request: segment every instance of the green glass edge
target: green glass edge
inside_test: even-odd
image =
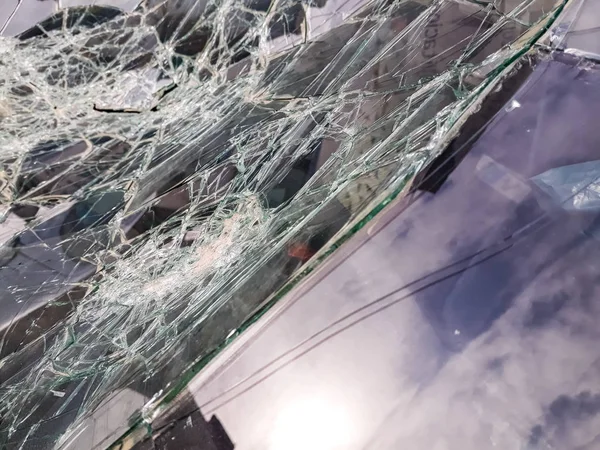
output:
[[[247,319],[227,338],[218,346],[202,357],[188,369],[182,375],[176,383],[152,409],[157,410],[173,401],[187,386],[191,380],[215,358],[222,351],[251,326],[259,320],[279,301],[319,266],[326,259],[360,230],[384,209],[388,205],[398,197],[415,174],[411,174],[402,180],[401,184],[361,219],[353,225],[324,251],[310,266],[302,270],[282,287],[263,305],[251,316]],[[495,81],[504,70],[531,50],[537,42],[550,28],[570,0],[563,0],[548,17],[546,22],[522,48],[491,72],[486,79],[477,90],[473,92],[472,96],[477,97],[481,91]],[[133,418],[129,429],[116,440],[109,448],[118,448],[124,439],[137,430],[145,428],[147,438],[152,434],[152,428],[151,423],[146,422],[140,414],[136,414]],[[462,114],[466,108],[463,108]]]

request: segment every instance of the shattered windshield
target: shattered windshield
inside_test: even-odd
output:
[[[564,5],[553,0],[349,0],[150,0],[83,6],[77,1],[20,1],[1,4],[2,34],[0,41],[0,279],[0,442],[11,449],[106,448],[139,424],[148,424],[213,356],[226,346],[401,192],[452,141],[463,118],[479,108],[479,98],[494,90],[500,73],[518,66]]]

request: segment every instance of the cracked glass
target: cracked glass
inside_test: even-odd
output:
[[[0,442],[9,449],[105,448],[148,428],[198,371],[404,190],[436,159],[457,133],[463,120],[478,111],[480,99],[499,87],[499,75],[528,60],[533,45],[563,8],[562,2],[546,0],[467,1],[453,0],[408,0],[390,1],[146,0],[138,4],[89,5],[26,0],[0,6],[4,21],[0,43],[0,275],[2,311],[0,315]],[[493,173],[494,162],[483,160],[482,173]],[[34,10],[43,16],[28,24]]]

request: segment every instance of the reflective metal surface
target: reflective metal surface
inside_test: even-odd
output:
[[[573,0],[569,5],[548,37],[548,41],[553,47],[569,53],[581,55],[597,60],[600,58],[600,52],[598,20],[600,13],[600,5],[596,2],[588,0]]]

